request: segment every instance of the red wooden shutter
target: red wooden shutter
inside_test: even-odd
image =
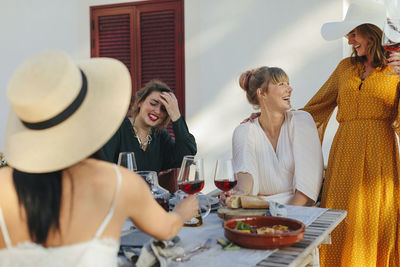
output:
[[[168,3],[139,6],[137,9],[137,18],[140,29],[138,38],[140,43],[139,56],[140,61],[138,66],[140,74],[140,87],[142,87],[149,81],[153,79],[159,79],[166,83],[176,94],[181,112],[185,110],[184,104],[183,75],[183,69],[180,69],[184,62],[180,62],[183,50],[182,43],[183,31],[181,23],[180,11],[176,2]],[[167,127],[168,131],[174,139],[174,134],[171,122]]]
[[[136,16],[138,28],[139,28],[137,39],[140,44],[138,54],[139,62],[138,66],[140,74],[139,88],[152,79],[159,79],[167,83],[177,96],[181,111],[184,111],[184,97],[183,78],[184,74],[183,61],[183,42],[181,38],[183,38],[183,27],[180,6],[177,1],[173,2],[138,6]]]
[[[133,94],[151,79],[159,79],[165,82],[173,89],[178,100],[181,111],[184,115],[185,109],[184,69],[183,0],[159,0],[155,1],[141,1],[119,4],[97,6],[91,7],[91,57],[110,57],[118,59],[125,63],[131,72],[132,80],[132,90]]]
[[[176,88],[176,82],[175,75],[176,71],[175,58],[175,36],[174,13],[171,9],[166,11],[152,12],[144,12],[140,14],[141,38],[141,77],[142,85],[155,77],[159,78],[168,84],[172,88]]]
[[[131,73],[132,81],[137,80],[137,70],[135,62],[136,61],[135,57],[136,43],[134,39],[133,29],[134,17],[134,8],[130,7],[122,7],[118,8],[93,9],[91,13],[92,20],[91,31],[91,57],[108,57],[117,59],[124,63]],[[132,88],[132,93],[135,93],[134,88]]]
[[[99,57],[110,57],[118,59],[124,63],[131,70],[131,64],[130,60],[131,58],[130,35],[130,18],[129,14],[119,14],[121,15],[103,16],[99,17],[98,21],[99,29]]]

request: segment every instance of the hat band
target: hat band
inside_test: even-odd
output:
[[[33,130],[42,130],[50,128],[59,124],[64,121],[72,115],[81,105],[87,94],[87,80],[85,75],[82,70],[80,70],[82,77],[82,86],[80,91],[78,95],[74,101],[65,109],[60,113],[54,117],[50,119],[43,121],[34,123],[30,123],[22,120],[21,121],[25,126],[26,127]]]

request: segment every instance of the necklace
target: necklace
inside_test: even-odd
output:
[[[151,128],[150,130],[147,134],[145,141],[142,141],[139,136],[138,131],[134,125],[134,121],[133,120],[132,126],[133,132],[134,130],[134,134],[142,150],[145,151],[146,146],[150,144],[152,140],[152,138],[150,134],[151,132]]]

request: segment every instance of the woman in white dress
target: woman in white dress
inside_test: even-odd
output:
[[[249,122],[240,125],[235,129],[232,140],[233,160],[234,169],[238,179],[238,183],[231,194],[260,195],[269,196],[273,195],[272,199],[285,204],[300,205],[311,205],[317,200],[321,185],[323,168],[323,161],[320,142],[315,124],[310,114],[306,112],[291,110],[290,98],[293,89],[289,86],[289,79],[287,75],[282,69],[274,67],[262,67],[244,72],[240,77],[239,84],[246,93],[248,101],[257,109],[261,109],[261,115],[253,123]]]

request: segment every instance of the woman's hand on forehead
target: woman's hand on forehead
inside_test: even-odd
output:
[[[172,121],[175,121],[179,119],[181,115],[179,109],[178,102],[175,96],[172,92],[162,92],[160,95],[159,101],[163,104],[166,110]]]

